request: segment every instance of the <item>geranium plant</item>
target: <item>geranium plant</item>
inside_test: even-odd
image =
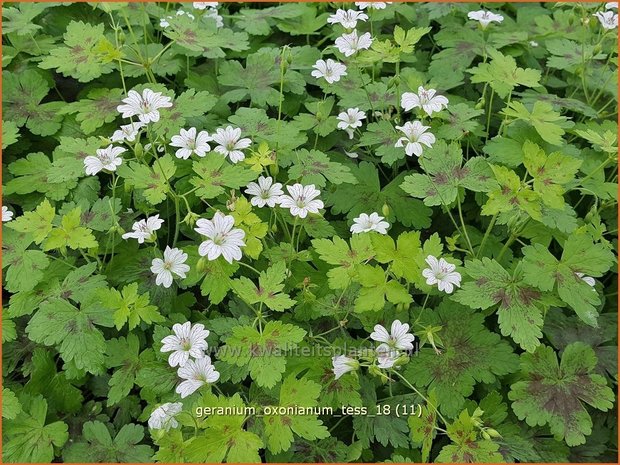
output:
[[[617,33],[617,3],[416,3],[410,2],[286,3],[23,3],[3,4],[2,150],[3,175],[2,450],[4,462],[613,462],[617,456]]]

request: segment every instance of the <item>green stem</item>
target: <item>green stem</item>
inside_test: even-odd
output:
[[[462,212],[461,202],[460,195],[457,194],[457,203],[459,216],[464,235],[466,239],[471,255],[474,256],[475,254],[473,250],[473,247],[466,228]]]
[[[491,231],[494,226],[497,219],[498,214],[495,214],[492,218],[486,230],[482,240],[480,244],[480,247],[477,254],[476,253],[476,258],[482,255],[483,250]]]
[[[401,374],[395,370],[392,372],[397,375],[401,379],[405,385],[411,389],[426,402],[426,404],[432,408],[436,412],[438,416],[443,422],[446,426],[449,424],[435,405],[432,403],[417,389]]]

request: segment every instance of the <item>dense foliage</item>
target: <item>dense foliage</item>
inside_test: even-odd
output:
[[[291,462],[500,462],[613,462],[617,457],[617,4],[283,3],[19,3],[3,5],[2,149],[3,189],[2,433],[4,462]]]

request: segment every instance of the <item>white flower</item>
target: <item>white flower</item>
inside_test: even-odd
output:
[[[423,152],[422,144],[430,148],[432,147],[436,140],[434,134],[425,132],[431,127],[427,126],[423,126],[420,121],[416,121],[412,122],[406,122],[404,126],[396,126],[396,129],[398,129],[404,133],[406,137],[399,138],[394,147],[405,147],[406,154],[409,156],[415,155],[419,157]]]
[[[396,320],[392,323],[389,334],[386,328],[379,324],[375,325],[374,330],[369,337],[375,341],[387,344],[389,347],[400,350],[412,350],[413,346],[412,342],[415,340],[415,336],[409,332],[410,326],[406,323],[402,323],[398,320]]]
[[[123,118],[138,116],[139,120],[144,123],[155,122],[159,121],[160,115],[158,109],[163,108],[172,107],[171,97],[163,96],[161,92],[154,92],[150,89],[144,89],[142,95],[132,89],[128,93],[128,97],[122,100],[125,104],[117,106],[117,110],[122,113]]]
[[[136,222],[132,226],[133,231],[122,235],[122,239],[134,238],[138,240],[138,243],[142,244],[146,240],[154,239],[155,235],[155,231],[159,230],[164,222],[164,220],[159,218],[159,214]]]
[[[538,47],[539,45],[539,43],[535,41],[533,41],[533,40],[529,42],[530,46],[533,47]]]
[[[218,14],[217,10],[213,9],[208,9],[204,15],[203,14],[203,18],[209,18],[214,19],[216,23],[216,27],[220,28],[224,25],[222,16]]]
[[[183,10],[178,10],[176,13],[177,16],[181,16],[185,15],[192,19],[192,20],[196,18],[195,17],[193,14],[186,12]]]
[[[354,129],[362,126],[362,120],[366,118],[365,113],[361,111],[357,108],[350,108],[343,112],[339,113],[337,118],[339,122],[337,126],[340,129],[345,130],[348,134],[350,139],[352,139],[354,135]]]
[[[172,19],[171,18],[169,15],[167,18],[161,18],[160,21],[160,27],[165,28],[169,27],[170,23],[169,25],[168,19]]]
[[[369,8],[370,9],[376,9],[378,10],[385,9],[388,4],[392,4],[394,2],[355,2],[355,4],[358,8],[363,9]]]
[[[359,361],[343,355],[333,356],[332,359],[333,370],[336,380],[340,378],[344,374],[348,372],[356,370],[359,366]]]
[[[178,366],[183,367],[188,363],[190,356],[197,359],[201,359],[206,356],[204,352],[208,347],[206,340],[210,332],[204,328],[204,325],[198,324],[192,325],[189,321],[183,324],[174,324],[172,329],[175,334],[164,337],[161,341],[163,345],[160,352],[172,352],[168,359],[169,365],[172,367]]]
[[[439,291],[444,291],[449,294],[453,292],[455,286],[460,288],[461,274],[455,271],[456,266],[447,262],[444,258],[438,259],[430,254],[425,260],[429,267],[423,270],[422,274],[426,279],[426,283],[431,286],[437,284]]]
[[[193,127],[188,130],[182,129],[180,131],[180,135],[176,135],[172,137],[170,146],[179,148],[175,154],[177,158],[188,159],[193,152],[200,157],[204,157],[210,150],[208,142],[212,140],[208,133],[205,131],[201,131],[197,134],[197,128]]]
[[[592,287],[595,287],[596,282],[595,279],[589,276],[587,276],[583,273],[577,272],[575,274],[586,283]]]
[[[304,186],[298,183],[291,186],[286,186],[287,189],[290,195],[282,195],[280,199],[280,205],[281,207],[290,209],[290,213],[294,216],[298,216],[301,218],[305,218],[308,213],[318,213],[320,209],[324,207],[324,203],[320,200],[314,199],[320,195],[320,191],[315,188],[314,184]]]
[[[216,133],[211,136],[213,141],[220,145],[215,147],[214,151],[229,157],[230,161],[235,164],[240,161],[244,160],[245,156],[242,150],[248,148],[252,142],[249,138],[241,138],[241,129],[228,126],[224,129],[220,128],[217,129]]]
[[[258,183],[252,182],[247,185],[245,192],[246,194],[254,196],[251,200],[251,204],[261,208],[266,205],[273,208],[279,202],[281,194],[283,196],[282,183],[273,183],[273,178],[261,176],[258,179]]]
[[[418,93],[406,92],[401,96],[401,105],[406,112],[414,108],[422,108],[427,115],[431,116],[433,112],[439,112],[445,107],[447,108],[449,102],[446,97],[439,95],[435,95],[436,90],[434,89],[425,90],[421,85],[418,89]]]
[[[353,30],[351,33],[347,34],[346,33],[336,39],[335,44],[339,51],[348,57],[354,54],[360,50],[370,48],[373,40],[370,33],[367,32],[358,37],[357,30]]]
[[[357,24],[357,21],[366,21],[369,17],[364,13],[359,11],[353,10],[348,10],[338,9],[336,13],[331,15],[326,21],[330,24],[341,24],[344,28],[349,29],[355,28]]]
[[[185,264],[188,257],[188,255],[178,248],[171,248],[167,246],[164,252],[164,259],[156,258],[152,260],[151,272],[157,275],[156,278],[156,285],[162,285],[166,288],[168,288],[172,285],[173,279],[173,273],[181,278],[185,278],[187,273],[191,268]]]
[[[350,227],[350,231],[354,234],[369,232],[373,231],[377,232],[381,234],[387,234],[387,229],[389,226],[389,222],[383,221],[384,217],[380,216],[375,211],[369,215],[365,213],[360,214],[360,216],[354,219],[354,224]]]
[[[96,156],[87,156],[84,160],[85,173],[88,175],[95,175],[102,170],[113,171],[122,164],[122,159],[119,155],[127,150],[121,147],[114,147],[111,145],[104,149],[96,149]]]
[[[359,154],[356,152],[349,152],[345,150],[344,151],[347,157],[352,158],[350,159],[355,159],[359,158]]]
[[[603,28],[609,30],[614,29],[618,27],[618,15],[611,11],[607,11],[603,12],[598,12],[593,15],[597,17]]]
[[[375,349],[379,368],[386,369],[392,368],[400,355],[399,351],[385,343],[382,343]]]
[[[605,5],[605,9],[608,10],[614,9],[618,9],[618,2],[607,2]]]
[[[123,142],[121,141],[133,142],[138,134],[140,129],[145,125],[141,122],[136,122],[125,125],[121,125],[119,129],[114,132],[110,139],[113,142]]]
[[[210,357],[206,356],[205,357],[197,360],[188,360],[186,365],[178,369],[178,376],[185,380],[176,387],[176,392],[180,394],[182,399],[193,393],[203,385],[216,382],[220,378],[220,373],[216,371],[214,367],[211,363]]]
[[[172,428],[176,428],[178,426],[178,422],[176,421],[175,416],[182,411],[183,404],[179,402],[177,403],[166,403],[161,405],[152,412],[148,421],[148,425],[151,429],[168,431]]]
[[[331,83],[339,81],[341,77],[347,75],[346,70],[347,69],[345,65],[330,59],[325,60],[319,59],[312,67],[316,69],[310,73],[312,76],[318,79],[322,77],[329,83]]]
[[[244,238],[246,233],[241,229],[233,228],[234,224],[234,218],[229,215],[225,215],[218,211],[214,215],[213,220],[201,219],[197,220],[195,231],[202,235],[207,237],[208,239],[200,244],[199,249],[199,255],[207,257],[209,261],[217,259],[221,254],[228,263],[241,259],[242,253],[240,247],[245,246]]]
[[[193,8],[200,10],[203,10],[208,8],[211,9],[218,8],[219,3],[217,2],[193,2]]]
[[[2,222],[7,222],[12,220],[13,218],[14,213],[7,208],[9,207],[3,206],[2,207]]]
[[[489,11],[480,10],[478,11],[468,13],[468,19],[479,21],[479,22],[484,30],[491,22],[495,22],[500,23],[502,22],[504,18],[502,15],[493,13]]]

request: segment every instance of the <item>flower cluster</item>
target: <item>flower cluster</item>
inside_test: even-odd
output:
[[[333,356],[332,361],[333,371],[336,379],[339,379],[345,373],[357,370],[361,366],[374,366],[380,369],[385,370],[396,368],[400,365],[406,363],[408,357],[407,353],[414,349],[413,343],[415,336],[410,333],[410,328],[409,324],[396,320],[392,322],[389,333],[384,326],[378,324],[374,326],[374,331],[370,334],[370,338],[380,344],[368,353],[361,351],[360,356],[361,362],[354,358],[343,355]]]

